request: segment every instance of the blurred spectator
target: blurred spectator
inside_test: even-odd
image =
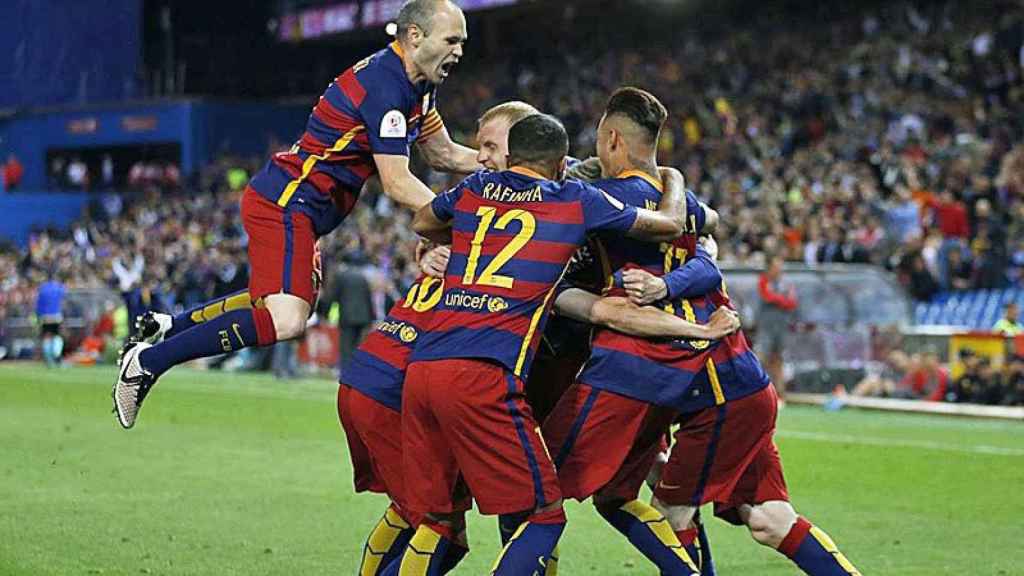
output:
[[[1004,314],[1002,318],[996,322],[993,328],[993,332],[998,332],[1011,337],[1020,335],[1024,331],[1024,327],[1018,321],[1019,310],[1018,305],[1014,302],[1010,302],[1005,307]]]
[[[911,295],[915,300],[928,302],[940,291],[940,286],[927,267],[924,258],[919,251],[909,255],[909,269],[907,270],[908,282],[908,289]]]
[[[104,154],[101,164],[101,185],[104,190],[109,190],[115,188],[115,172],[113,160],[110,154]]]
[[[1009,358],[1007,363],[1004,376],[1005,396],[1003,400],[1003,405],[1016,406],[1024,406],[1024,356],[1015,354]]]
[[[910,358],[901,350],[890,351],[879,373],[870,368],[864,378],[856,384],[851,393],[854,396],[871,397],[891,396],[897,388],[898,383],[902,381],[912,366]]]
[[[90,181],[88,165],[79,157],[74,157],[67,167],[66,180],[71,187],[82,190],[88,190]]]
[[[971,264],[963,260],[963,252],[958,248],[954,248],[947,253],[946,272],[947,284],[944,289],[958,291],[963,291],[971,288],[973,279],[973,272]]]
[[[23,165],[19,161],[13,153],[8,156],[6,163],[3,166],[2,177],[4,190],[11,191],[16,189],[20,183],[24,173]]]
[[[63,305],[66,289],[64,283],[51,273],[49,279],[39,286],[36,302],[36,312],[37,320],[40,324],[42,356],[46,365],[52,367],[60,364],[63,352],[63,339],[61,335],[61,325],[63,321]]]
[[[789,332],[794,310],[798,307],[795,288],[784,284],[782,280],[783,268],[783,257],[776,255],[769,259],[767,269],[759,276],[758,291],[761,301],[757,316],[758,320],[755,344],[759,357],[765,360],[768,374],[782,395],[785,390],[785,381],[783,359],[787,336]]]
[[[351,358],[364,333],[376,319],[374,309],[370,284],[366,275],[353,259],[347,257],[339,267],[331,283],[326,301],[329,305],[337,302],[340,308],[339,326],[340,338],[340,361],[342,365]]]
[[[933,351],[927,351],[909,365],[911,369],[899,383],[898,387],[889,395],[896,397],[934,401],[942,401],[945,397],[949,383],[949,376],[947,370],[941,365],[938,355]]]

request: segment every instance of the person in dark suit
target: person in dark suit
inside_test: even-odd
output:
[[[337,302],[340,309],[339,325],[340,341],[340,363],[343,364],[350,359],[365,332],[376,319],[373,308],[371,287],[361,262],[357,257],[346,257],[333,276],[328,298],[328,306]]]

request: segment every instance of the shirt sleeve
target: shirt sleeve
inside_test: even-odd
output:
[[[603,230],[621,234],[627,233],[633,226],[637,217],[637,211],[635,207],[626,205],[602,190],[586,183],[578,183],[582,186],[581,195],[581,202],[583,213],[584,223],[588,231]]]
[[[435,216],[440,220],[446,222],[453,219],[455,214],[455,205],[461,197],[465,188],[469,186],[472,179],[477,177],[475,174],[467,178],[451,189],[435,197],[430,204]]]
[[[409,156],[408,136],[410,128],[408,114],[410,106],[398,83],[394,81],[386,81],[371,77],[366,80],[367,95],[361,104],[359,110],[366,129],[371,152],[377,154]]]
[[[697,198],[692,190],[686,189],[687,218],[693,225],[692,227],[695,233],[699,235],[703,229],[706,222],[706,213],[703,205]]]
[[[443,120],[435,108],[427,116],[425,120],[421,131],[417,139],[417,141],[425,140],[442,131],[445,127]]]
[[[721,285],[723,278],[721,272],[708,253],[699,247],[696,255],[687,261],[684,265],[673,270],[663,277],[667,288],[667,297],[672,300],[683,298],[694,298],[703,296],[718,289]]]

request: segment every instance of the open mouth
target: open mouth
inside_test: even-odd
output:
[[[440,68],[440,74],[442,79],[448,77],[457,65],[458,61],[451,61],[442,64]]]

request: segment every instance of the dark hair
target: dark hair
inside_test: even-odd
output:
[[[651,93],[635,87],[622,87],[613,92],[607,103],[605,112],[606,116],[621,115],[627,118],[645,130],[651,143],[656,142],[661,129],[667,118],[668,114],[667,110],[661,102]]]
[[[520,120],[511,127],[508,134],[509,164],[514,165],[525,163],[552,163],[560,161],[568,152],[569,145],[567,132],[561,122],[555,117],[545,114],[534,114]]]
[[[397,35],[400,39],[405,35],[411,26],[415,25],[422,31],[425,36],[429,36],[432,30],[433,17],[438,7],[447,3],[447,0],[409,0],[403,4],[395,21],[397,28]]]

